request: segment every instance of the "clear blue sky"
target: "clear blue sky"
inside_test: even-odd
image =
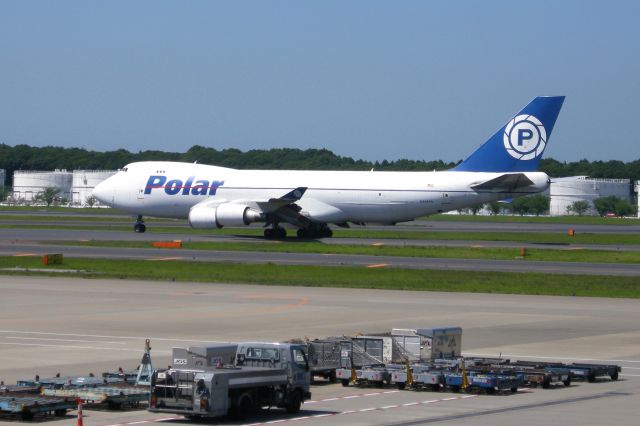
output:
[[[545,155],[561,160],[632,160],[640,158],[640,2],[636,1],[268,1],[0,1],[0,142],[8,144],[52,145],[103,150],[123,148],[133,151],[156,149],[182,152],[196,144],[218,148],[267,149],[274,147],[327,148],[341,155],[370,160],[403,158],[454,161],[464,158],[525,104],[536,95],[564,95],[568,96]]]

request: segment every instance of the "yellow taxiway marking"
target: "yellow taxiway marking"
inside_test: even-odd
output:
[[[382,268],[390,265],[386,264],[382,263],[384,264],[375,264],[367,265],[367,268]]]
[[[151,261],[164,261],[177,260],[184,259],[181,257],[166,257],[164,258],[152,258],[146,259],[144,260]]]
[[[19,253],[12,255],[15,257],[29,257],[36,256],[36,254],[30,253]]]

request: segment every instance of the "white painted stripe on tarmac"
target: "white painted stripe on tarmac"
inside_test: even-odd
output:
[[[335,413],[325,413],[313,415],[303,416],[286,419],[278,419],[262,422],[251,423],[242,425],[243,426],[257,426],[290,422],[304,420],[309,420],[320,419],[325,417],[346,415],[351,414],[362,413],[379,410],[403,408],[410,407],[422,404],[429,404],[439,402],[444,402],[456,400],[461,400],[478,397],[478,395],[464,395],[447,398],[407,403],[399,405],[391,405],[379,407],[372,407],[356,410],[348,410]],[[158,422],[180,420],[184,418],[181,416],[179,417],[174,417],[158,418],[134,422],[102,425],[105,426],[128,426]]]

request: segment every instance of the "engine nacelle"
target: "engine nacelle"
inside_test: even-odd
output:
[[[245,205],[229,203],[224,203],[214,207],[210,207],[204,206],[191,208],[188,219],[191,227],[197,229],[204,229],[221,228],[224,226],[245,226],[255,222],[264,221],[264,214]]]

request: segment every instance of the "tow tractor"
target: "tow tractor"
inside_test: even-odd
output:
[[[266,407],[284,408],[289,413],[299,413],[302,402],[311,398],[309,367],[305,353],[305,345],[280,343],[238,343],[233,360],[228,355],[230,344],[215,345],[204,348],[174,348],[174,358],[171,368],[164,370],[155,370],[152,376],[149,411],[181,414],[191,419],[208,418],[230,415],[240,419],[249,417]]]

